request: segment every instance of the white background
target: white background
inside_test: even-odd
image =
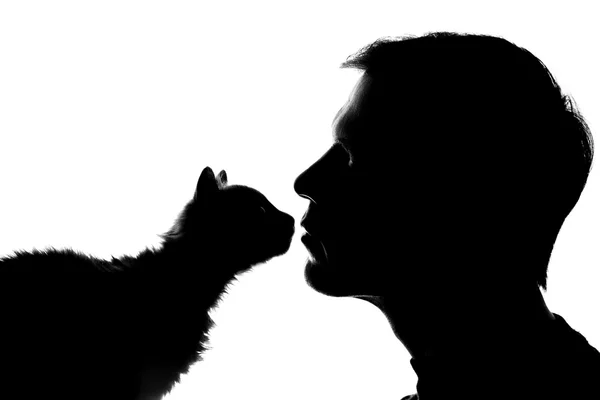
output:
[[[0,255],[12,250],[68,246],[101,257],[135,254],[147,246],[159,245],[157,234],[165,232],[192,194],[201,168],[226,169],[231,182],[254,186],[267,195],[276,206],[300,220],[308,203],[293,193],[293,179],[321,155],[331,144],[331,121],[360,74],[337,69],[347,56],[379,37],[443,30],[499,35],[528,49],[545,62],[565,91],[573,95],[594,133],[600,125],[600,92],[598,46],[599,28],[593,2],[513,1],[493,2],[393,1],[212,2],[158,1],[22,1],[0,2]],[[297,235],[289,253],[241,277],[214,315],[218,325],[212,332],[212,349],[167,397],[171,399],[398,399],[415,391],[416,378],[410,366],[408,353],[392,334],[383,315],[371,305],[354,299],[332,299],[313,292],[304,283],[302,273],[307,254]],[[551,261],[546,299],[552,311],[561,314],[595,346],[600,347],[599,276],[600,250],[600,174],[594,169],[581,199],[563,227]]]

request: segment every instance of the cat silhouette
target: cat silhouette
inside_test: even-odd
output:
[[[257,190],[242,185],[228,185],[225,170],[216,177],[207,166],[201,173],[194,196],[185,207],[171,229],[162,236],[162,245],[157,249],[146,249],[137,255],[103,260],[71,250],[16,251],[14,255],[0,259],[0,305],[2,312],[0,354],[2,398],[11,399],[118,399],[137,400],[160,399],[201,356],[206,347],[207,333],[214,324],[207,312],[218,302],[228,283],[238,274],[288,251],[294,231],[294,218],[276,208]]]

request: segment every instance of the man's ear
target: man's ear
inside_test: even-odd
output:
[[[228,182],[227,174],[226,174],[225,170],[222,170],[218,175],[218,180],[220,184],[220,187],[226,186]]]
[[[206,198],[217,192],[219,189],[217,181],[211,168],[207,166],[202,172],[197,183],[196,191],[194,197],[195,199],[199,199]]]

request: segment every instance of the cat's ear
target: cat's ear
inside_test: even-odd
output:
[[[228,181],[227,175],[224,169],[218,175],[218,181],[220,182],[220,186],[222,187],[227,185]]]
[[[195,195],[194,197],[197,199],[203,196],[210,195],[218,191],[219,189],[217,181],[211,168],[209,167],[205,167],[200,176],[197,185]]]

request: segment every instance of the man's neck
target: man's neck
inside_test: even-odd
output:
[[[513,291],[501,301],[491,297],[484,298],[474,293],[470,302],[468,296],[464,296],[464,301],[454,303],[441,299],[436,302],[429,302],[418,310],[415,303],[420,300],[416,299],[407,304],[407,299],[395,296],[369,297],[361,297],[377,306],[386,315],[394,332],[413,357],[440,355],[476,354],[482,351],[527,346],[530,340],[536,340],[527,332],[537,332],[546,328],[548,322],[554,320],[554,316],[548,309],[538,287],[517,292]]]
[[[421,314],[408,312],[406,301],[389,297],[363,298],[379,307],[387,317],[396,335],[412,355],[411,363],[418,377],[417,390],[421,400],[454,398],[475,399],[500,399],[511,398],[518,391],[526,397],[537,398],[538,390],[545,388],[544,371],[540,364],[552,364],[541,360],[550,348],[552,327],[555,317],[546,306],[541,294],[538,290],[506,302],[503,309],[498,302],[490,301],[486,308],[479,304],[466,308],[444,307],[440,304],[439,313],[432,318],[432,310],[421,310]]]

